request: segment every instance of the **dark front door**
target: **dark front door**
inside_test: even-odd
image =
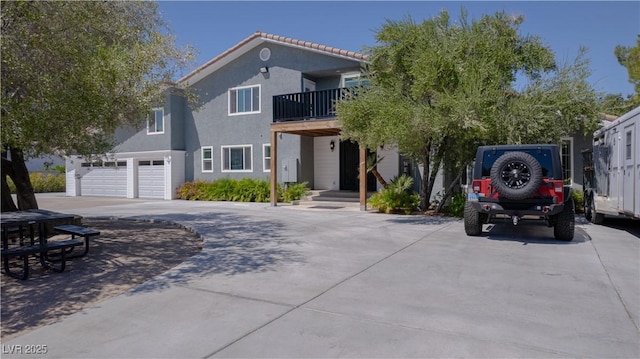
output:
[[[359,191],[359,180],[358,176],[359,172],[359,146],[357,143],[349,141],[340,141],[340,190],[351,191]],[[374,191],[376,187],[376,179],[370,172],[367,176],[367,191]],[[371,152],[367,150],[367,156]]]

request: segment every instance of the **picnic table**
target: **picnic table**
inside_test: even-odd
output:
[[[1,254],[5,274],[20,279],[27,279],[29,275],[29,256],[35,256],[43,267],[58,272],[65,271],[66,261],[73,258],[81,257],[87,254],[89,249],[89,239],[100,234],[100,232],[73,224],[82,217],[72,214],[62,213],[39,209],[34,209],[25,211],[3,212],[0,216],[0,223],[2,243]],[[21,273],[12,271],[10,263],[11,258],[17,258],[22,260]],[[67,234],[71,237],[63,240],[49,240],[53,234]],[[71,254],[74,248],[84,246],[84,250],[79,254]]]

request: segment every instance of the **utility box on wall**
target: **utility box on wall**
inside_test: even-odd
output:
[[[281,176],[283,182],[288,183],[294,183],[298,182],[298,174],[297,176],[298,171],[297,167],[298,161],[297,159],[284,159],[282,162],[282,172]]]

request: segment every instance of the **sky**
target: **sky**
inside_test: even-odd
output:
[[[466,1],[462,2],[454,1],[158,1],[159,10],[175,36],[178,46],[189,44],[197,50],[197,57],[192,70],[218,55],[254,33],[260,31],[348,50],[360,52],[367,47],[376,46],[375,33],[389,20],[400,20],[410,17],[418,23],[438,15],[442,9],[446,9],[453,20],[459,18],[461,7],[467,10],[470,20],[504,11],[507,15],[524,15],[524,21],[519,30],[521,35],[537,36],[554,51],[558,64],[573,62],[581,46],[588,48],[587,57],[590,61],[591,74],[589,81],[598,92],[627,95],[634,93],[633,85],[629,82],[626,68],[620,65],[614,55],[616,45],[635,46],[640,32],[640,1]]]

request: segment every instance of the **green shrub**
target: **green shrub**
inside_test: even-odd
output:
[[[450,205],[449,206],[449,215],[455,217],[459,218],[463,218],[464,216],[464,208],[466,200],[466,195],[463,193],[456,193],[453,197]]]
[[[66,178],[64,174],[44,174],[39,172],[29,173],[30,180],[34,190],[34,193],[41,193],[62,192],[66,192]],[[7,183],[12,194],[16,194],[16,187],[11,178],[7,177]]]
[[[203,181],[196,181],[194,182],[187,182],[180,186],[177,191],[177,196],[179,199],[192,200],[203,200],[204,187],[206,187],[207,183]]]
[[[237,184],[237,180],[227,178],[218,180],[209,184],[205,188],[205,193],[204,200],[215,201],[236,201],[237,194],[239,190],[236,185]]]
[[[571,189],[570,195],[573,199],[574,200],[576,213],[584,213],[584,195],[582,191],[574,190],[576,189]]]
[[[235,186],[234,195],[231,200],[233,201],[248,202],[269,202],[270,196],[270,183],[264,180],[259,180],[244,178],[236,182]]]
[[[289,185],[284,191],[279,185],[278,192],[278,198],[283,202],[290,202],[301,199],[308,192],[307,181],[302,183],[295,184]]]
[[[239,180],[226,178],[210,182],[201,181],[187,182],[178,188],[177,195],[178,199],[191,200],[220,201],[249,202],[270,202],[270,183],[265,180],[245,178]],[[299,199],[308,191],[306,182],[301,184],[295,184],[290,186],[284,190],[278,185],[278,200],[288,202]]]
[[[369,204],[380,212],[385,213],[400,213],[410,214],[416,209],[419,202],[419,195],[411,190],[413,179],[407,175],[403,175],[395,178],[388,186],[388,187],[377,192],[369,198]]]

